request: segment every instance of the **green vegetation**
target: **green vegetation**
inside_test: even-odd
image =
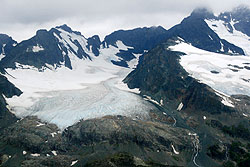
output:
[[[136,158],[131,155],[127,153],[118,153],[111,156],[101,160],[99,160],[92,162],[86,164],[85,167],[97,167],[95,166],[102,167],[118,166],[121,167],[176,167],[174,166],[164,165],[155,163],[151,161],[149,162],[145,162],[142,160],[138,158]]]
[[[212,146],[211,145],[208,149],[208,153],[207,154],[214,159],[224,160],[226,157],[226,150],[222,148],[218,145],[217,144]]]
[[[239,124],[238,126],[234,126],[234,125],[230,127],[228,126],[223,126],[222,129],[223,132],[230,135],[230,136],[235,137],[241,138],[249,141],[250,139],[250,133],[249,129],[244,126],[243,124]]]
[[[234,142],[230,145],[229,154],[230,159],[231,159],[237,163],[237,166],[242,167],[246,167],[250,165],[250,152],[249,154],[250,148],[248,147],[247,147],[249,144],[246,146],[241,143],[239,142]]]
[[[209,147],[208,149],[208,153],[207,153],[211,158],[219,160],[224,161],[223,166],[224,167],[249,167],[250,165],[250,146],[249,148],[250,143],[249,143],[245,145],[238,141],[237,142],[233,142],[229,145],[227,146],[228,148],[228,153],[225,151],[227,150],[222,148],[224,147],[217,144]]]
[[[227,161],[223,163],[223,167],[235,167],[235,164],[231,161]]]

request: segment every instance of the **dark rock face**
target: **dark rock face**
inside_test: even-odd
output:
[[[1,75],[0,76],[0,94],[4,94],[5,96],[9,98],[15,95],[19,96],[20,95],[23,93],[11,83],[9,82],[5,76]]]
[[[210,28],[204,20],[205,19],[216,19],[216,17],[206,9],[196,9],[190,16],[186,18],[179,24],[173,27],[169,30],[168,31],[171,37],[172,36],[178,36],[185,40],[187,42],[198,48],[209,51],[219,53],[226,53],[230,50],[234,53],[244,55],[244,51],[240,48],[230,43],[223,39],[220,39],[218,35],[211,29]],[[221,49],[223,43],[223,52]]]
[[[229,23],[232,21],[237,22],[233,25],[236,30],[240,31],[245,34],[249,36],[250,36],[250,28],[249,30],[250,24],[250,8],[246,6],[240,6],[234,9],[234,10],[230,12],[226,12],[222,13],[219,15],[219,19],[225,21],[229,27],[231,27],[233,26]]]
[[[11,83],[7,80],[7,78],[1,75],[0,76],[0,111],[0,131],[4,128],[10,125],[18,119],[13,115],[15,114],[10,113],[6,106],[7,105],[5,100],[3,96],[4,94],[4,96],[9,98],[14,96],[15,95],[20,96],[22,92]]]
[[[153,48],[168,38],[168,32],[163,27],[159,26],[160,27],[155,27],[145,28],[147,27],[142,28],[138,28],[130,30],[122,30],[116,31],[112,33],[109,35],[107,35],[102,43],[104,46],[108,47],[108,45],[116,46],[116,42],[119,40],[121,41],[127,46],[133,47],[133,49],[128,49],[127,51],[121,50],[120,51],[117,55],[119,57],[123,59],[117,62],[113,62],[114,64],[119,65],[124,67],[128,67],[127,63],[126,62],[131,60],[136,57],[131,53],[139,54],[143,54],[145,50],[149,50]]]
[[[0,131],[5,128],[7,127],[16,121],[17,121],[17,119],[15,115],[9,112],[10,111],[6,108],[6,104],[7,105],[5,100],[3,96],[1,94],[0,97],[0,122],[1,120],[0,125]]]
[[[95,35],[89,38],[88,39],[88,45],[86,46],[90,51],[90,47],[92,48],[92,52],[93,52],[95,56],[99,56],[100,52],[99,51],[101,44],[101,43],[100,39],[98,35]]]
[[[7,35],[3,34],[0,34],[0,54],[9,55],[7,54],[11,51],[10,50],[14,48],[14,46],[18,43],[12,39],[12,38]]]
[[[179,57],[185,53],[176,52],[169,50],[168,47],[173,41],[169,39],[168,43],[162,44],[153,49],[148,53],[144,55],[137,68],[133,71],[125,78],[124,82],[126,82],[130,88],[139,88],[142,94],[149,95],[158,101],[161,100],[178,104],[183,103],[183,108],[192,111],[206,111],[210,113],[230,112],[234,110],[221,104],[221,99],[216,95],[212,89],[204,84],[198,82],[194,79],[189,76],[179,63]]]
[[[38,68],[40,68],[45,65],[45,63],[53,65],[55,63],[59,64],[63,61],[63,57],[61,52],[53,35],[49,32],[45,30],[38,30],[35,36],[30,39],[20,43],[12,50],[11,50],[10,54],[3,59],[0,64],[2,67],[7,68],[15,68],[15,64],[16,62],[21,64],[34,66]],[[42,51],[37,52],[33,52],[33,48],[34,46],[38,46],[44,49],[40,50]]]
[[[153,48],[154,47],[158,44],[166,40],[167,34],[167,32],[163,27],[159,26],[160,27],[155,27],[145,28],[147,27],[142,28],[138,28],[130,30],[122,30],[116,31],[106,36],[103,42],[103,45],[105,42],[107,47],[107,45],[111,45],[115,46],[115,43],[119,40],[123,42],[126,46],[129,46],[134,47],[133,52],[136,53],[144,53],[144,50],[148,50]]]

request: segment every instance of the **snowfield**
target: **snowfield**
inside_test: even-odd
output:
[[[91,60],[87,59],[80,59],[71,53],[70,57],[75,57],[71,59],[73,70],[71,70],[63,66],[56,68],[50,65],[45,66],[43,72],[39,72],[36,68],[17,64],[17,70],[7,69],[8,75],[5,76],[14,84],[23,91],[23,94],[19,97],[8,98],[6,99],[10,109],[16,116],[21,117],[32,115],[36,116],[42,120],[47,122],[56,124],[61,130],[72,125],[82,119],[84,120],[93,118],[102,117],[106,115],[120,115],[129,116],[135,118],[143,119],[148,117],[148,111],[155,108],[152,104],[144,100],[138,95],[139,90],[135,89],[131,90],[122,81],[126,76],[127,74],[131,72],[132,68],[125,68],[113,65],[109,60],[118,60],[118,57],[114,55],[119,51],[119,48],[110,45],[109,48],[101,48],[99,57],[91,56]],[[118,40],[117,46],[125,50],[125,45]],[[131,67],[135,67],[138,61],[133,60],[129,63]]]
[[[224,21],[220,20],[216,20],[212,19],[210,20],[205,20],[209,27],[215,32],[216,32],[221,39],[224,39],[231,43],[236,45],[237,46],[242,48],[245,54],[245,55],[250,56],[250,44],[249,46],[250,37],[245,34],[244,34],[241,32],[236,30],[234,27],[235,22],[232,19],[230,23],[233,29],[233,30],[232,34],[231,31],[230,33]]]
[[[196,48],[189,44],[180,41],[177,45],[169,47],[171,50],[184,52],[187,55],[181,56],[180,63],[187,72],[193,77],[203,83],[207,84],[215,90],[222,96],[224,97],[223,102],[224,104],[232,107],[231,103],[227,99],[226,97],[238,94],[242,94],[250,96],[250,57],[246,56],[233,56],[221,54],[214,53],[206,51]]]

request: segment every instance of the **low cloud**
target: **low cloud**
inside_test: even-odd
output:
[[[250,5],[249,0],[229,0],[225,1],[211,0],[187,0],[189,1],[179,0],[170,1],[162,0],[108,0],[104,1],[96,0],[73,0],[69,1],[63,0],[45,0],[41,1],[27,0],[17,1],[19,0],[2,0],[0,3],[1,4],[0,17],[0,33],[5,33],[11,36],[15,39],[19,41],[26,39],[34,35],[37,29],[43,28],[48,29],[52,27],[66,23],[74,29],[82,32],[87,37],[96,34],[100,35],[102,38],[113,31],[119,29],[126,29],[145,26],[162,25],[167,29],[178,23],[192,11],[195,7],[207,7],[218,13],[220,11],[231,10],[232,8],[242,4]]]

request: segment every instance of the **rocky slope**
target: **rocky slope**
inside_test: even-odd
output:
[[[68,128],[62,133],[58,130],[56,126],[51,124],[43,123],[35,117],[28,117],[15,123],[11,126],[5,129],[1,137],[1,155],[4,151],[9,158],[5,165],[16,164],[27,166],[37,164],[51,163],[55,164],[59,163],[58,160],[63,159],[67,163],[59,166],[67,166],[70,161],[77,160],[78,166],[84,165],[88,162],[90,164],[98,159],[107,157],[120,152],[127,152],[129,156],[136,157],[142,161],[163,164],[182,166],[188,162],[186,155],[193,152],[193,146],[192,144],[193,136],[189,136],[192,132],[181,128],[175,128],[170,125],[168,125],[152,121],[142,121],[120,116],[107,116],[102,118],[90,120],[82,121]]]
[[[124,80],[130,88],[139,88],[141,95],[148,97],[149,95],[154,101],[165,113],[170,115],[175,118],[176,126],[195,129],[194,130],[197,134],[202,145],[202,149],[193,161],[196,166],[202,165],[207,166],[215,166],[216,163],[228,165],[231,161],[235,161],[240,166],[241,163],[246,164],[249,160],[247,149],[249,137],[249,131],[248,100],[248,96],[239,95],[230,97],[234,103],[235,106],[229,105],[229,103],[224,103],[225,97],[217,93],[217,91],[205,84],[192,77],[192,74],[188,73],[181,64],[181,57],[189,56],[184,53],[176,51],[173,51],[173,45],[177,45],[181,40],[177,37],[158,46],[150,51],[142,57],[141,56],[140,62],[136,69],[129,74]],[[240,161],[236,161],[237,157],[232,159],[233,154],[239,155],[234,150],[230,150],[235,141],[243,142],[237,146],[237,148],[241,146],[246,150],[244,153],[245,158]],[[218,154],[211,153],[212,147],[218,146],[216,144],[220,145],[220,149],[223,146],[220,154],[228,154],[225,152],[229,151],[232,155],[225,158],[220,159]],[[241,131],[242,135],[237,135],[237,131]],[[226,151],[225,149],[230,149]]]

